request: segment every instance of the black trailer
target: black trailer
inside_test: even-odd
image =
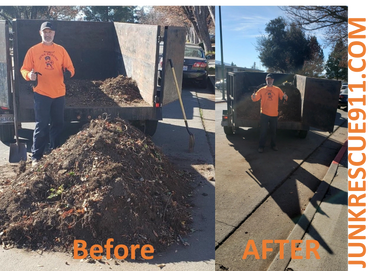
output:
[[[340,92],[341,82],[332,80],[313,78],[299,75],[275,73],[274,76],[274,85],[278,85],[284,82],[291,82],[299,91],[301,96],[300,103],[301,108],[299,121],[278,121],[278,129],[284,129],[297,130],[299,137],[305,138],[310,127],[316,128],[323,131],[332,132],[334,128],[334,124],[337,110],[339,93]],[[242,99],[251,93],[247,93],[251,87],[261,85],[265,80],[267,73],[245,72],[229,72],[227,76],[227,109],[223,111],[222,125],[224,129],[225,134],[229,135],[235,133],[238,127],[246,127],[259,128],[259,119],[253,119],[249,116],[243,113],[240,106]]]
[[[185,28],[177,27],[110,22],[57,21],[53,21],[57,29],[54,41],[66,48],[72,59],[76,72],[74,79],[99,80],[116,77],[121,74],[131,78],[136,81],[141,95],[148,105],[144,106],[112,106],[106,107],[84,105],[70,106],[66,100],[65,118],[66,122],[75,121],[87,121],[105,113],[113,117],[118,116],[142,126],[147,134],[153,135],[156,130],[158,120],[162,120],[162,106],[177,100],[178,96],[168,59],[172,59],[175,69],[178,83],[181,87],[185,40]],[[34,122],[33,93],[29,89],[29,83],[23,79],[20,70],[27,51],[30,47],[40,42],[39,28],[43,20],[13,20],[12,25],[12,33],[9,33],[9,25],[4,21],[0,21],[0,140],[7,141],[14,139],[14,130],[13,119],[14,115],[10,80],[10,72],[14,73],[14,88],[18,113],[19,128],[22,122]],[[163,41],[163,68],[164,74],[160,87],[157,83],[159,54],[159,43]],[[12,44],[9,38],[9,34],[13,35]]]

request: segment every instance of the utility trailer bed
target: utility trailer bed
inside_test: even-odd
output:
[[[168,63],[164,62],[163,70],[167,75],[159,87],[157,83],[159,52],[159,43],[163,41],[165,60],[172,59],[175,69],[178,83],[181,87],[182,80],[182,71],[185,43],[185,29],[181,27],[162,27],[155,25],[150,25],[110,22],[56,21],[52,23],[57,27],[54,42],[65,47],[73,62],[76,73],[72,80],[103,80],[121,75],[132,78],[136,82],[141,95],[145,102],[121,106],[114,104],[109,106],[93,104],[79,104],[69,102],[70,98],[66,99],[65,119],[67,122],[76,120],[85,121],[105,113],[114,117],[118,117],[143,125],[148,134],[154,135],[157,121],[162,119],[162,107],[178,99],[175,83]],[[41,41],[39,30],[42,20],[14,20],[12,24],[13,34],[13,40],[14,66],[11,62],[9,36],[9,27],[5,21],[0,21],[0,42],[1,46],[0,53],[0,72],[2,76],[0,84],[0,103],[1,107],[0,116],[5,120],[0,122],[0,139],[4,141],[12,139],[11,131],[13,111],[9,74],[14,69],[14,83],[19,122],[34,122],[33,94],[29,87],[29,83],[21,76],[20,69],[28,49]]]
[[[278,129],[287,129],[299,131],[299,136],[304,138],[311,127],[317,128],[323,131],[331,132],[333,131],[341,83],[338,81],[322,79],[312,78],[304,76],[291,74],[274,74],[274,85],[279,85],[285,82],[292,82],[295,87],[299,90],[301,96],[300,103],[300,114],[299,121],[278,121]],[[253,119],[248,115],[242,113],[240,107],[243,97],[253,94],[249,92],[251,87],[261,85],[265,80],[267,73],[243,72],[229,72],[227,78],[227,109],[223,111],[222,125],[226,134],[233,134],[238,127],[246,127],[259,128],[259,119]],[[251,100],[249,104],[243,104],[243,106],[253,106]]]

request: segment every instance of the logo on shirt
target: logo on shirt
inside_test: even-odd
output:
[[[50,56],[45,56],[44,61],[45,59],[45,69],[49,70],[53,70],[54,69],[53,64],[54,66],[54,61],[52,60]]]
[[[271,91],[268,91],[268,93],[267,91],[265,95],[267,95],[267,100],[269,101],[273,101],[273,99],[275,95],[276,94]]]

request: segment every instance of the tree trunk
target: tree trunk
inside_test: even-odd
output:
[[[213,24],[216,25],[215,22],[215,6],[208,6],[209,13],[213,21]]]
[[[196,33],[201,41],[203,42],[204,48],[206,52],[212,50],[207,24],[208,8],[207,6],[183,6],[185,13],[192,24]]]

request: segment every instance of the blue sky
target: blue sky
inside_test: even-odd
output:
[[[266,24],[270,21],[280,16],[286,17],[284,12],[278,6],[222,6],[221,9],[222,31],[223,49],[223,54],[224,62],[229,64],[232,62],[238,66],[250,68],[256,62],[256,67],[265,70],[258,57],[258,52],[256,51],[257,39],[260,36],[265,33]],[[216,60],[221,62],[220,30],[219,15],[219,7],[216,5]],[[324,49],[325,59],[327,59],[329,49]],[[322,42],[316,33],[319,42],[323,48]]]

